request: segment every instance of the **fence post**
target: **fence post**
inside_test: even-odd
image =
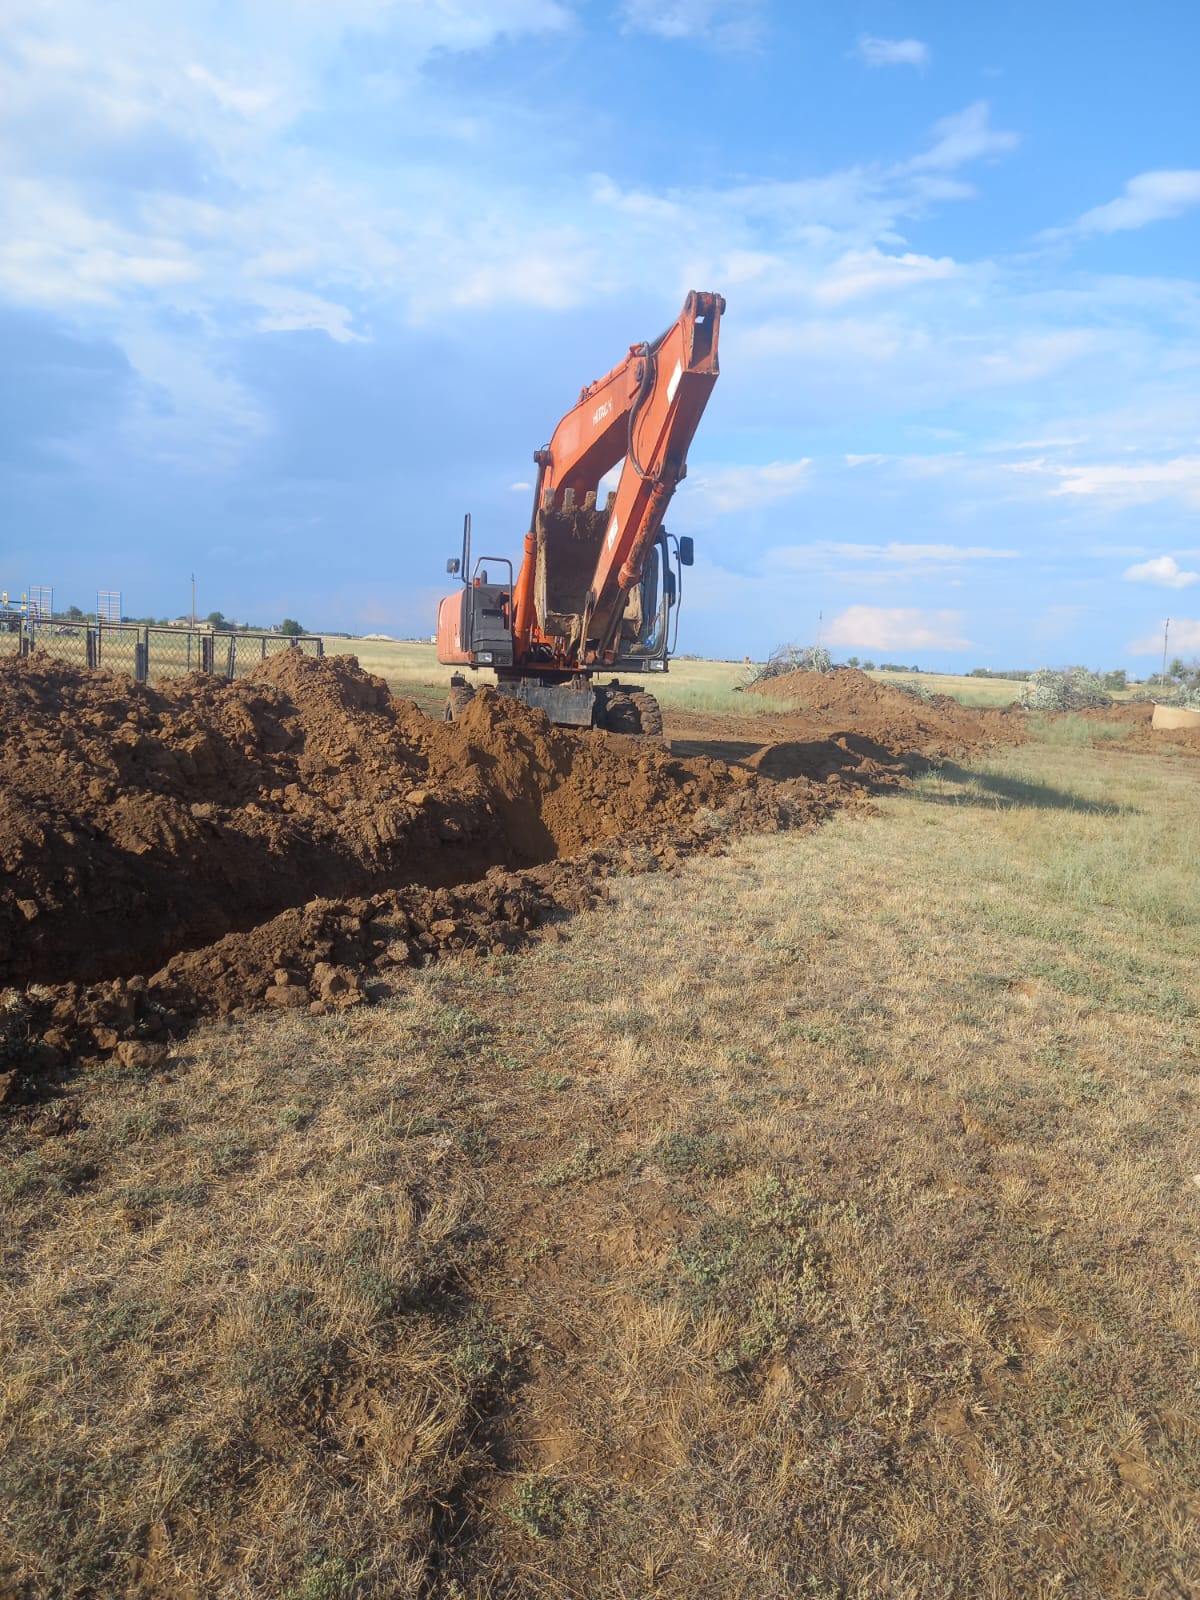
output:
[[[96,629],[89,627],[85,629],[85,642],[86,666],[90,669],[94,669],[98,666],[100,653],[99,642],[99,630],[98,625]]]
[[[229,636],[228,653],[228,663],[226,675],[228,681],[233,683],[235,676],[236,635],[231,633]]]
[[[324,653],[324,644],[323,637],[318,637],[316,641],[316,656],[319,658],[323,657]]]
[[[210,673],[214,672],[214,636],[210,634],[200,636],[200,671]]]

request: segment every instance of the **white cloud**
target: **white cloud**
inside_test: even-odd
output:
[[[950,257],[934,258],[909,252],[901,255],[890,255],[873,248],[847,252],[837,260],[829,271],[812,289],[812,297],[819,304],[837,304],[869,294],[910,287],[951,277],[956,272],[956,264]]]
[[[556,234],[532,234],[524,240],[496,240],[492,257],[483,264],[468,265],[455,261],[459,279],[450,291],[451,303],[464,307],[484,308],[499,304],[514,304],[549,310],[569,309],[585,302],[596,280],[597,266],[592,248],[571,230],[563,229]],[[445,280],[441,286],[431,283],[423,290],[413,285],[413,305],[428,302],[430,312],[439,309],[446,292]]]
[[[803,569],[819,566],[827,567],[831,561],[906,567],[916,570],[931,566],[953,568],[967,562],[1016,559],[1021,554],[1017,550],[984,546],[961,546],[945,543],[907,543],[894,541],[884,544],[842,542],[818,539],[804,545],[776,547],[769,552],[769,564],[780,568]]]
[[[1144,503],[1167,499],[1179,499],[1190,505],[1200,506],[1200,457],[1179,457],[1169,461],[1095,465],[1050,465],[1044,462],[1022,464],[1023,469],[1049,471],[1061,479],[1054,492],[1059,495],[1104,496],[1130,503]]]
[[[510,484],[508,489],[512,492],[531,492],[533,488],[533,484],[525,481],[518,481]]]
[[[852,559],[869,560],[892,560],[904,562],[934,562],[939,563],[999,559],[1017,559],[1020,553],[1016,550],[983,546],[959,546],[947,544],[925,544],[892,542],[885,545],[857,544],[835,544],[830,547],[839,553]]]
[[[689,474],[688,483],[692,498],[703,500],[712,511],[718,514],[761,507],[792,496],[807,487],[810,457],[790,462],[776,462],[761,466],[734,467],[701,476]]]
[[[1125,581],[1147,583],[1176,590],[1185,588],[1200,581],[1200,573],[1181,570],[1174,558],[1167,554],[1129,567],[1122,575]]]
[[[831,621],[827,634],[829,645],[854,646],[878,651],[919,649],[954,650],[967,648],[971,642],[961,634],[963,615],[956,611],[924,611],[913,608],[887,608],[853,605]]]
[[[649,34],[666,39],[706,38],[723,48],[750,49],[759,43],[763,26],[763,0],[624,0],[622,15],[626,29]]]
[[[1200,619],[1172,618],[1169,625],[1168,648],[1172,655],[1187,652],[1200,652]],[[1130,644],[1127,648],[1132,655],[1161,656],[1164,642],[1161,628],[1157,633],[1149,635]]]
[[[868,66],[909,65],[922,69],[928,65],[931,54],[928,44],[913,38],[894,40],[864,35],[858,42],[855,50]]]
[[[1200,169],[1152,171],[1138,175],[1127,182],[1121,195],[1108,203],[1092,208],[1081,216],[1070,231],[1084,235],[1100,233],[1107,234],[1138,228],[1154,222],[1176,218],[1192,207],[1200,204]]]
[[[223,109],[231,110],[246,118],[253,118],[263,115],[274,107],[278,98],[278,92],[272,85],[239,85],[230,83],[218,77],[202,65],[193,62],[184,69],[186,77],[208,90]]]
[[[1032,450],[1067,449],[1088,443],[1087,436],[1070,437],[1066,436],[993,443],[982,447],[985,452],[991,454],[1004,454]]]
[[[984,157],[1006,153],[1016,148],[1020,141],[1016,133],[991,128],[990,107],[986,101],[978,101],[960,112],[942,119],[933,125],[935,140],[930,149],[905,163],[909,170],[949,170]]]

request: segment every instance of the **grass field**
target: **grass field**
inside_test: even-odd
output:
[[[438,664],[434,645],[414,642],[328,639],[325,646],[329,653],[353,653],[365,669],[384,677],[395,694],[413,697],[426,710],[438,709],[444,703],[451,669]],[[694,711],[740,713],[747,709],[738,687],[744,682],[746,668],[740,663],[674,659],[667,675],[646,675],[646,684],[665,706]],[[475,683],[494,683],[493,673],[482,668],[471,677]],[[757,696],[750,709],[757,713],[772,710],[774,704]]]
[[[444,701],[451,669],[438,665],[434,645],[416,642],[328,639],[325,646],[330,653],[354,653],[365,669],[385,677],[394,692],[411,696],[427,708]],[[741,662],[712,661],[677,657],[671,661],[669,673],[648,683],[665,707],[688,711],[739,714],[747,709],[739,689],[746,679],[747,667]],[[884,673],[876,672],[869,675],[884,683],[905,684],[917,683],[932,693],[951,695],[965,704],[985,706],[1006,705],[1019,698],[1022,685],[1018,680],[991,680],[952,675]],[[773,709],[773,703],[757,696],[751,706],[757,714]],[[494,682],[491,672],[479,671],[474,682]]]
[[[754,1599],[1200,1595],[1200,1056],[1196,1053],[1200,829],[1190,762],[1039,741],[972,767],[944,767],[867,818],[842,816],[817,833],[754,838],[679,872],[617,880],[612,900],[527,955],[419,971],[388,1005],[318,1020],[282,1014],[204,1030],[151,1082],[96,1082],[58,1110],[59,1132],[2,1169],[6,1293],[0,1305],[0,1592],[32,1596],[441,1597],[750,1597]]]

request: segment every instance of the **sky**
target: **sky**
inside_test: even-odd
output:
[[[757,660],[785,641],[942,670],[1072,664],[1152,672],[1169,616],[1171,655],[1200,655],[1200,127],[1194,101],[1200,10],[1193,0],[1012,0],[986,7],[939,0],[289,0],[0,0],[0,589],[52,584],[57,604],[93,608],[97,589],[120,589],[128,615],[186,613],[195,573],[198,609],[266,623],[291,615],[313,629],[428,636],[468,509],[478,551],[518,557],[529,519],[533,458],[585,385],[676,318],[690,288],[723,293],[721,372],[666,522],[697,545],[684,590],[681,651]]]

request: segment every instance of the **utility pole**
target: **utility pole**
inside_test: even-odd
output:
[[[1162,663],[1162,667],[1160,677],[1160,685],[1165,693],[1165,681],[1167,658],[1169,628],[1171,619],[1167,618],[1164,623],[1164,637]]]

